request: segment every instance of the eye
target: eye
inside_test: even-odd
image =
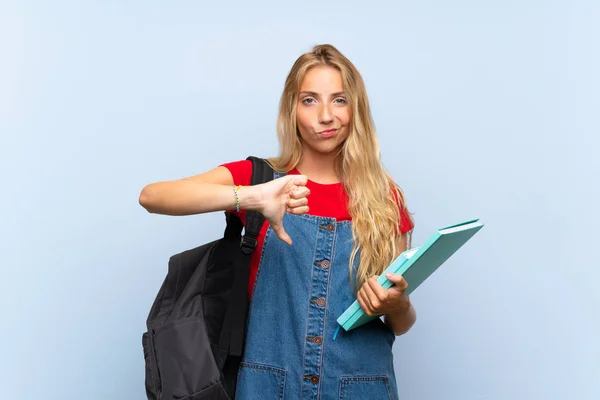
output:
[[[342,98],[337,98],[335,101],[336,103],[341,104],[346,104],[346,99]]]
[[[314,101],[314,99],[309,97],[310,98],[306,98],[303,100],[302,101],[303,104],[312,104]]]

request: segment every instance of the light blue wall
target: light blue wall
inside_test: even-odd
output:
[[[412,297],[419,316],[413,331],[396,341],[397,375],[404,400],[600,399],[600,264],[598,260],[600,109],[600,4],[596,1],[403,1],[380,5],[349,2],[301,2],[273,8],[253,2],[229,1],[222,7],[208,7],[194,1],[63,1],[45,2],[4,0],[0,6],[0,230],[1,262],[0,399],[143,399],[143,362],[140,339],[148,309],[163,278],[170,255],[216,237],[223,227],[221,214],[181,218],[149,215],[136,203],[140,189],[149,182],[194,174],[250,154],[273,155],[277,148],[274,131],[278,100],[284,79],[295,57],[317,43],[332,42],[353,60],[365,77],[386,163],[405,191],[416,220],[415,245],[423,241],[436,227],[479,216],[487,226]]]

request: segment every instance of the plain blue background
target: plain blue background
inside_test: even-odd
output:
[[[598,260],[599,186],[600,3],[596,1],[481,1],[313,2],[286,4],[228,1],[221,7],[193,1],[3,1],[0,7],[0,231],[1,261],[0,399],[144,399],[141,338],[147,313],[166,271],[168,256],[216,237],[222,231],[222,214],[187,217],[151,216],[137,204],[139,192],[146,183],[195,174],[251,154],[269,156],[276,153],[275,122],[282,83],[295,58],[318,43],[333,43],[355,63],[366,80],[386,165],[403,188],[416,221],[415,246],[439,227],[478,216],[487,226],[412,296],[419,322],[395,344],[397,374],[403,400],[600,399],[600,264]]]

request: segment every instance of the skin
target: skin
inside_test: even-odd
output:
[[[349,127],[351,120],[351,108],[344,92],[342,78],[340,72],[331,67],[320,66],[312,68],[308,71],[300,87],[296,113],[298,130],[303,142],[303,158],[298,166],[298,170],[309,176],[311,180],[321,183],[335,183],[340,181],[334,170],[334,164],[337,152],[349,135]],[[329,130],[333,130],[333,136],[329,137],[320,133]]]
[[[297,107],[297,118],[298,130],[303,142],[303,158],[298,168],[302,175],[288,175],[263,184],[239,188],[238,195],[241,209],[257,211],[264,215],[277,237],[289,245],[293,243],[292,238],[285,231],[282,222],[285,213],[304,214],[309,211],[307,196],[311,193],[306,186],[309,176],[312,181],[326,184],[340,182],[334,167],[336,154],[348,136],[351,119],[351,109],[346,98],[340,72],[330,67],[313,67],[306,75],[300,88]],[[150,183],[143,188],[139,196],[139,204],[151,213],[170,215],[190,215],[235,209],[235,198],[232,191],[233,179],[228,169],[220,166],[204,173],[175,180]],[[358,301],[365,312],[370,315],[385,315],[385,322],[396,335],[401,335],[411,328],[416,318],[410,299],[404,293],[406,282],[400,277],[389,277],[396,285],[385,291],[373,278],[367,281],[358,292]],[[406,249],[406,235],[399,237],[398,247],[402,250]],[[332,135],[322,135],[325,130],[333,130]]]
[[[172,181],[157,182],[146,185],[142,190],[139,197],[139,204],[151,213],[176,216],[200,214],[235,209],[235,198],[232,191],[234,183],[232,175],[227,168],[220,166],[204,173]],[[292,246],[292,239],[285,230],[282,223],[283,217],[286,211],[295,214],[303,214],[308,212],[307,200],[310,190],[306,187],[307,177],[303,175],[289,175],[263,184],[239,188],[238,195],[241,209],[257,211],[263,215],[279,238],[288,244]]]
[[[303,143],[303,159],[298,169],[314,180],[324,183],[334,183],[340,181],[334,170],[334,163],[337,152],[349,135],[349,128],[351,121],[351,111],[343,85],[341,73],[332,67],[320,66],[308,70],[300,88],[296,112],[298,129]],[[372,277],[362,286],[357,295],[360,306],[369,315],[385,315],[385,322],[396,335],[405,334],[416,322],[416,313],[406,293],[407,284],[400,274],[387,276],[395,285],[386,290],[376,281],[377,277]],[[398,240],[398,246],[402,251],[406,250],[406,235],[402,235]],[[333,130],[333,134],[326,137],[321,133],[328,130]],[[294,204],[305,204],[299,202]]]

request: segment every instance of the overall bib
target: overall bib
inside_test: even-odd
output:
[[[355,299],[350,281],[349,260],[353,245],[352,241],[351,222],[309,215],[295,215],[286,213],[283,221],[285,230],[293,240],[293,246],[285,245],[269,227],[264,241],[257,278],[250,306],[245,352],[239,371],[236,396],[236,400],[327,400],[331,399],[358,400],[398,400],[394,370],[392,348],[396,336],[379,318],[349,332],[340,329],[336,339],[334,335],[338,326],[336,320]]]

